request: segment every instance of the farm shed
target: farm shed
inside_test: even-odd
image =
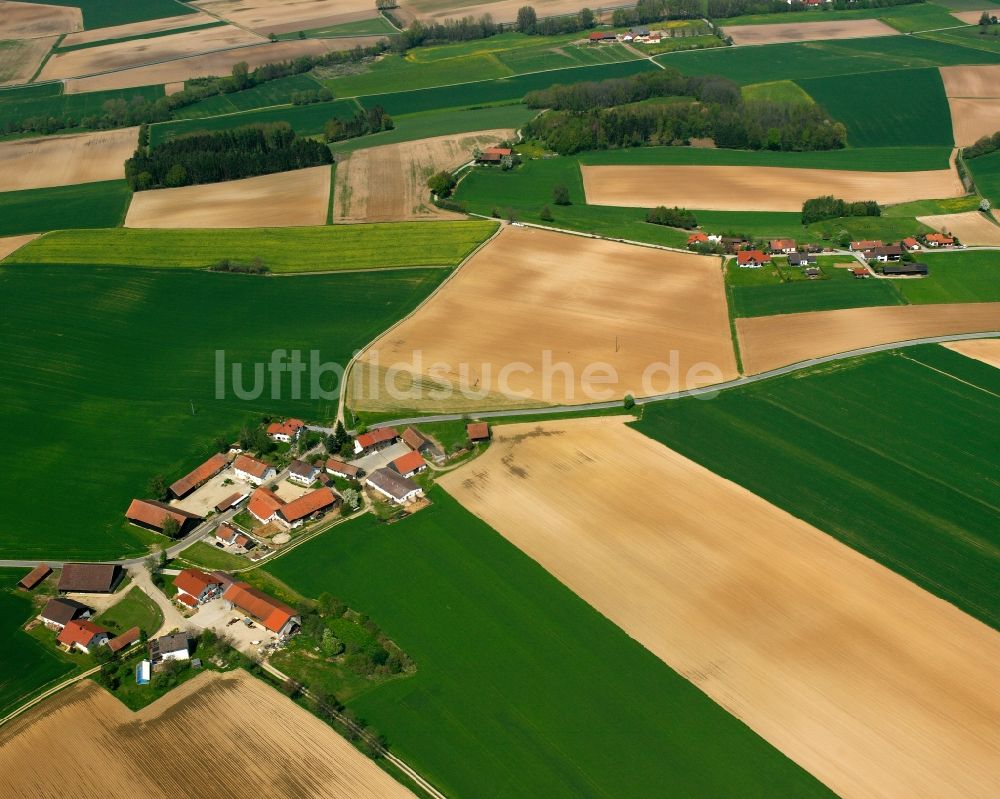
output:
[[[423,495],[423,491],[418,484],[388,468],[382,468],[371,473],[366,479],[366,484],[374,490],[397,504],[403,504]]]
[[[241,611],[260,622],[265,628],[280,635],[291,635],[302,622],[295,610],[245,582],[234,582],[226,590],[223,597]]]
[[[300,497],[286,504],[277,511],[278,520],[293,528],[300,526],[310,517],[322,511],[336,506],[339,500],[337,496],[328,488],[319,488]]]
[[[113,653],[117,653],[139,640],[141,633],[139,626],[134,626],[115,638],[110,639],[107,643],[109,650]]]
[[[32,590],[51,574],[52,570],[48,565],[43,563],[36,566],[24,577],[17,584],[18,588],[25,590]]]
[[[174,497],[180,499],[193,491],[226,468],[228,461],[226,455],[220,453],[214,455],[191,472],[173,483],[169,488]]]
[[[898,264],[888,264],[882,268],[883,274],[888,275],[897,275],[904,276],[908,275],[923,276],[927,276],[929,273],[928,265],[922,263],[908,262],[902,262]]]
[[[68,563],[63,567],[58,586],[59,592],[92,593],[112,593],[124,575],[122,566],[115,564]]]
[[[363,471],[358,467],[330,457],[326,462],[325,468],[328,473],[348,479],[356,480],[363,475]]]
[[[53,598],[45,605],[38,618],[47,625],[61,629],[71,621],[89,618],[92,614],[91,609],[84,604],[67,598]]]
[[[379,428],[362,434],[356,437],[354,447],[355,454],[365,454],[383,449],[396,442],[399,438],[398,432],[393,428]]]
[[[137,526],[158,532],[162,532],[167,519],[172,519],[178,524],[178,535],[184,532],[202,521],[202,517],[197,515],[154,500],[133,499],[125,515],[129,522]]]
[[[488,423],[481,422],[479,423],[471,423],[467,425],[467,435],[470,442],[474,444],[483,441],[488,441],[492,437]]]

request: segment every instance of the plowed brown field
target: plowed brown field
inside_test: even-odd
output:
[[[373,2],[366,0],[203,0],[193,4],[213,14],[265,35],[312,29],[375,17],[378,13]]]
[[[110,40],[201,25],[217,21],[213,16],[199,12],[190,14],[131,23],[117,26],[93,29],[70,34],[62,41],[61,46],[67,47],[90,43]]]
[[[360,358],[361,369],[352,371],[351,402],[353,407],[474,408],[495,405],[498,397],[515,404],[571,404],[623,398],[624,394],[646,395],[719,382],[736,376],[720,262],[718,258],[646,248],[535,229],[507,227],[463,266],[458,273],[410,317],[378,339]],[[388,398],[383,386],[377,396],[365,383],[372,371],[396,364],[402,375],[481,393],[480,397],[423,395]]]
[[[981,66],[965,66],[943,67],[940,70],[949,102],[956,145],[960,147],[971,145],[983,136],[992,134],[1000,129],[1000,66],[996,65]]]
[[[972,211],[963,213],[923,216],[917,217],[917,220],[930,227],[940,231],[955,235],[964,244],[969,245],[992,246],[1000,246],[1000,226],[978,211]]]
[[[58,39],[58,35],[20,40],[0,41],[0,85],[27,83],[33,76],[46,55]]]
[[[851,201],[875,200],[882,204],[902,203],[929,197],[942,198],[962,196],[965,192],[954,169],[917,172],[870,172],[770,167],[698,166],[630,166],[581,165],[588,204],[630,207],[680,206],[695,209],[712,210],[801,211],[804,201],[817,196],[817,191]]]
[[[993,98],[1000,97],[1000,65],[983,65],[979,66],[952,66],[939,68],[948,97],[969,98]]]
[[[978,339],[964,341],[950,342],[942,346],[1000,369],[1000,339]]]
[[[623,630],[845,799],[908,797],[912,799],[991,799],[1000,794],[1000,685],[996,670],[1000,657],[1000,635],[894,573],[754,495],[615,420],[589,419],[496,427],[491,448],[474,462],[439,478],[445,489]]]
[[[810,359],[877,345],[943,335],[1000,330],[1000,303],[961,303],[955,304],[891,306],[800,313],[735,320],[744,369],[749,375]]]
[[[7,799],[37,799],[44,796],[65,799],[177,799],[179,781],[192,789],[182,791],[204,797],[255,796],[282,799],[412,799],[413,795],[319,720],[259,680],[241,671],[222,675],[212,672],[201,674],[135,714],[94,683],[86,680],[52,697],[0,729],[0,794]]]
[[[815,21],[759,25],[726,26],[723,19],[723,31],[731,37],[735,45],[763,45],[792,42],[849,39],[897,35],[901,33],[876,19],[867,20]]]
[[[431,138],[358,150],[337,165],[334,216],[336,222],[355,222],[398,221],[456,217],[460,215],[438,209],[430,201],[427,179],[431,174],[444,169],[452,170],[471,160],[474,147],[485,147],[513,137],[515,130],[500,129]]]
[[[0,0],[0,40],[22,39],[56,35],[83,29],[82,13],[79,8]]]
[[[0,238],[0,261],[1,261],[15,251],[40,235],[36,233],[16,236],[12,236]]]
[[[323,225],[327,217],[330,187],[330,166],[320,166],[311,168],[220,183],[138,192],[134,195],[125,220],[125,227],[144,228],[239,228]]]
[[[8,191],[66,185],[124,178],[124,161],[132,155],[137,144],[138,127],[99,132],[0,142],[0,191]]]

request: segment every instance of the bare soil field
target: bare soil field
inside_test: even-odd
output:
[[[0,40],[13,39],[23,39],[57,35],[83,29],[82,13],[79,8],[0,0]]]
[[[876,345],[942,335],[1000,330],[1000,303],[959,303],[952,304],[875,307],[801,313],[753,318],[735,319],[745,373],[753,374],[814,358]]]
[[[959,353],[983,362],[1000,369],[1000,339],[979,339],[973,340],[952,342],[942,345],[945,347]]]
[[[124,178],[124,161],[132,155],[137,145],[138,127],[106,131],[0,142],[0,191],[14,191],[24,189],[68,185]]]
[[[241,228],[322,225],[326,222],[331,181],[329,165],[219,183],[135,192],[125,220],[125,227],[140,228]]]
[[[81,49],[54,55],[46,64],[40,76],[40,80],[78,77],[176,59],[191,55],[235,48],[264,41],[261,37],[236,27],[225,25],[177,34],[133,40]]]
[[[135,714],[91,681],[84,681],[40,704],[0,729],[0,794],[9,799],[47,796],[65,799],[131,799],[138,796],[167,799],[177,797],[178,774],[202,796],[244,796],[251,785],[256,796],[313,799],[412,799],[412,794],[315,717],[260,681],[240,671],[224,674],[204,672]]]
[[[371,371],[352,371],[351,406],[385,408],[384,385],[378,397],[364,381],[375,370],[397,366],[402,375],[453,385],[456,396],[439,399],[425,390],[420,396],[389,397],[396,408],[440,407],[442,402],[474,408],[493,403],[496,395],[520,404],[572,404],[622,398],[626,392],[639,396],[719,382],[735,376],[736,370],[719,259],[647,248],[529,228],[507,227],[464,265],[447,283],[410,317],[378,339],[358,360]],[[477,397],[463,397],[461,389],[477,393]]]
[[[478,146],[484,148],[513,137],[515,132],[510,128],[436,137],[357,150],[346,160],[338,163],[336,177],[334,220],[338,222],[374,222],[450,218],[460,218],[460,215],[436,208],[430,201],[427,179],[431,174],[444,169],[452,170],[472,159],[473,149]]]
[[[4,237],[0,238],[0,261],[1,261],[24,245],[38,237],[41,234],[28,234],[23,235]]]
[[[0,41],[0,86],[11,84],[26,83],[32,78],[45,56],[58,39],[58,35],[19,40]]]
[[[526,4],[520,0],[490,0],[478,3],[462,2],[462,0],[402,0],[401,7],[410,16],[426,21],[439,21],[450,18],[459,18],[470,16],[477,18],[487,13],[491,14],[495,22],[512,22],[516,20],[518,9]],[[577,13],[583,7],[578,0],[535,0],[530,4],[535,10],[539,18]],[[627,6],[636,4],[623,1],[610,4],[612,6]],[[599,13],[595,6],[595,14]]]
[[[265,35],[272,33],[278,34],[323,27],[377,17],[374,3],[367,0],[203,0],[193,4],[213,14]]]
[[[982,98],[1000,98],[1000,65],[983,65],[981,66],[951,66],[939,68],[948,97],[967,98],[977,97]]]
[[[964,244],[968,245],[991,246],[1000,246],[1000,226],[978,211],[972,211],[961,213],[940,215],[918,216],[917,220],[934,229],[954,235]]]
[[[819,186],[823,193],[851,201],[875,200],[882,204],[907,202],[929,197],[942,198],[962,196],[964,191],[955,169],[914,172],[869,172],[773,167],[695,166],[607,166],[581,165],[587,202],[591,204],[631,207],[677,206],[705,210],[800,211],[805,200],[815,197]]]
[[[65,93],[76,93],[180,82],[196,77],[229,75],[234,64],[245,60],[251,69],[269,63],[291,60],[301,55],[319,55],[334,50],[349,49],[357,43],[357,39],[345,38],[326,40],[296,40],[253,45],[217,52],[177,59],[159,64],[152,64],[83,78],[69,79],[65,82]]]
[[[826,22],[801,22],[760,25],[727,26],[723,24],[724,32],[731,37],[735,45],[763,45],[793,42],[850,39],[900,35],[900,32],[876,19],[848,20]]]
[[[991,135],[1000,129],[1000,98],[948,98],[952,121],[955,144],[959,147],[965,147],[973,144],[981,137]]]
[[[845,799],[884,797],[986,799],[1000,792],[1000,685],[996,679],[1000,634],[773,505],[613,419],[585,419],[498,427],[489,451],[473,462],[439,479],[445,489],[590,604],[738,718]],[[634,499],[609,503],[608,497]]]
[[[189,14],[126,24],[117,26],[93,29],[70,34],[62,41],[61,46],[67,47],[152,33],[207,24],[216,21],[214,17],[204,13]]]
[[[978,25],[983,10],[957,11],[952,10],[948,12],[951,16],[968,25]],[[1000,13],[995,5],[986,9],[993,15]]]
[[[177,82],[166,83],[164,86],[165,94],[168,96],[177,92],[183,91],[185,85],[185,81],[175,81]]]

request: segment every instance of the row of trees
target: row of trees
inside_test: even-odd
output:
[[[394,123],[390,115],[385,112],[382,106],[378,105],[371,108],[359,110],[353,117],[345,120],[334,118],[326,123],[324,132],[327,141],[338,141],[394,129]]]
[[[803,225],[825,220],[846,217],[877,217],[881,215],[881,209],[876,201],[862,201],[850,202],[828,195],[824,196],[807,200],[803,205],[801,221]]]
[[[968,147],[964,148],[962,153],[964,158],[971,159],[992,153],[1000,149],[1000,132],[996,132],[990,136],[983,136],[974,144]]]
[[[252,125],[225,131],[196,133],[178,138],[156,147],[138,149],[125,164],[126,178],[133,191],[226,181],[332,163],[333,159],[328,146],[310,139],[300,139],[287,123]]]
[[[646,218],[646,222],[661,225],[685,229],[693,229],[698,225],[694,214],[690,211],[686,209],[678,207],[668,208],[664,206],[659,206],[647,212]]]
[[[634,8],[623,8],[617,9],[613,12],[612,21],[614,26],[629,26],[652,23],[670,19],[694,19],[701,18],[704,14],[703,0],[640,0]]]

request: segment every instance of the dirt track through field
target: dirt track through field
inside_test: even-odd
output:
[[[946,343],[942,346],[1000,369],[1000,339],[979,339]]]
[[[735,319],[744,369],[747,374],[754,374],[806,360],[875,345],[949,334],[991,331],[1000,329],[1000,303],[957,303],[933,305],[916,305],[862,308],[789,314]]]
[[[725,166],[607,166],[581,165],[587,202],[591,204],[630,207],[679,206],[703,210],[800,211],[805,200],[827,193],[849,201],[875,200],[882,204],[902,203],[930,197],[941,198],[962,196],[965,191],[954,169],[911,172],[877,172],[769,167]]]
[[[899,35],[901,33],[875,18],[866,20],[812,21],[761,25],[728,26],[722,21],[723,32],[730,36],[736,45],[765,45],[781,43],[851,39]]]
[[[360,360],[360,368],[352,371],[351,406],[372,407],[456,409],[494,406],[499,398],[519,405],[573,404],[622,398],[627,392],[640,396],[719,382],[736,376],[720,263],[718,258],[639,247],[536,229],[507,227],[478,253],[412,316],[379,338]],[[425,390],[421,396],[387,397],[383,388],[377,396],[364,382],[374,372],[397,364],[400,373],[455,387],[456,395],[442,399]],[[479,399],[457,395],[460,386],[481,394]]]
[[[37,238],[40,234],[37,233],[15,236],[4,237],[0,238],[0,262],[2,260],[29,242]]]
[[[124,178],[124,162],[133,154],[137,144],[138,127],[98,132],[0,142],[0,191],[15,191],[23,189],[50,187]]]
[[[134,194],[125,221],[125,227],[140,228],[242,228],[323,225],[327,217],[330,187],[330,166],[320,166],[311,168],[226,182],[138,192]]]
[[[494,427],[494,442],[484,455],[439,480],[446,490],[613,622],[844,798],[991,799],[1000,794],[1000,679],[1000,634],[800,520],[613,419],[586,419]]]
[[[82,13],[79,8],[0,0],[0,40],[24,39],[57,35],[83,29]]]
[[[40,76],[39,80],[70,78],[135,67],[196,54],[228,49],[263,42],[263,38],[233,26],[217,26],[194,31],[91,47],[54,55],[46,64]]]
[[[67,47],[152,33],[196,26],[216,22],[215,18],[207,14],[199,12],[184,15],[150,20],[109,27],[92,29],[71,34],[65,37],[60,46]]]
[[[82,681],[0,728],[0,794],[7,799],[36,799],[43,796],[64,799],[132,799],[139,796],[154,799],[176,799],[180,785],[197,787],[193,794],[206,797],[245,796],[249,789],[255,796],[297,799],[412,799],[413,795],[326,725],[266,684],[241,671],[224,674],[204,672],[136,714],[91,681]]]
[[[924,216],[917,217],[918,221],[936,230],[954,235],[965,245],[992,246],[1000,246],[1000,226],[978,211],[971,211],[962,213]]]
[[[231,21],[236,24],[265,35],[272,33],[279,34],[323,27],[372,18],[378,15],[374,2],[367,0],[204,0],[193,4],[215,15]]]
[[[472,159],[474,147],[483,148],[514,137],[515,130],[509,129],[493,130],[443,136],[358,150],[337,165],[334,216],[335,222],[374,222],[450,218],[459,218],[459,215],[438,209],[430,201],[427,179],[434,173],[444,169],[452,170]]]

